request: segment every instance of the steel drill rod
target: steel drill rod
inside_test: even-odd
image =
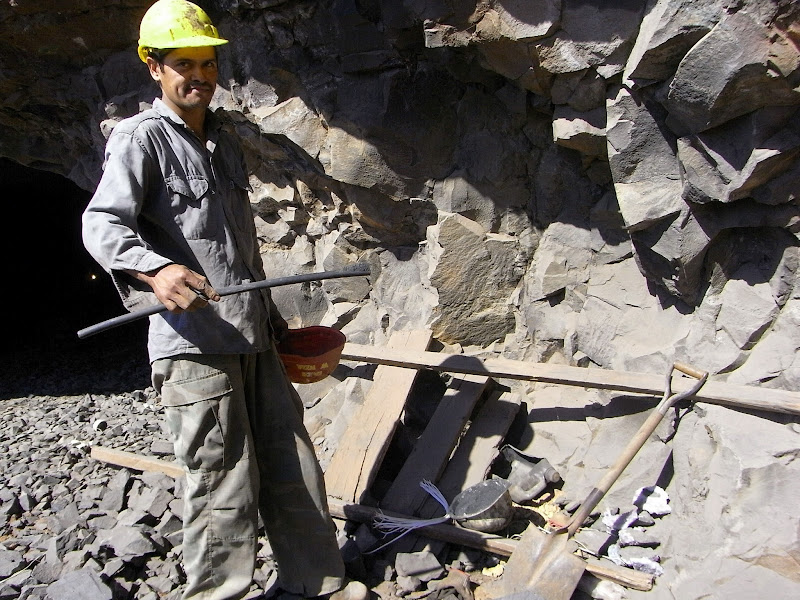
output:
[[[319,281],[328,279],[370,275],[370,270],[368,264],[356,264],[342,270],[311,273],[295,275],[253,282],[216,289],[220,296],[224,296],[256,290],[312,281]],[[166,307],[162,303],[144,309],[121,315],[82,329],[77,332],[78,337],[83,339],[104,331],[165,311]]]

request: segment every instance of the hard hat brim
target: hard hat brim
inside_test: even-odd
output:
[[[169,46],[160,48],[164,50],[192,47],[196,47],[217,46],[227,44],[229,40],[221,38],[217,38],[209,36],[192,36],[172,41]],[[146,62],[148,51],[152,46],[143,46],[140,39],[140,44],[138,47],[138,54],[142,62]]]

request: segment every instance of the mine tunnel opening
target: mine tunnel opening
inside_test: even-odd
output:
[[[54,173],[28,167],[0,157],[0,183],[5,193],[6,228],[0,242],[6,266],[4,313],[3,375],[0,379],[0,399],[47,395],[74,395],[132,390],[147,386],[146,319],[84,339],[77,338],[77,330],[125,312],[111,280],[83,247],[80,228],[81,215],[92,194],[66,178]]]

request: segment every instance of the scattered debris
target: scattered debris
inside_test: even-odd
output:
[[[630,553],[628,548],[622,548],[617,545],[612,545],[609,549],[608,554],[608,558],[618,565],[632,568],[642,572],[651,574],[657,577],[663,574],[663,569],[660,564],[661,556],[654,554],[647,556],[643,555],[639,552]]]
[[[0,598],[69,599],[76,588],[86,593],[79,598],[106,599],[178,600],[183,577],[181,566],[181,469],[169,461],[170,450],[153,389],[106,396],[49,397],[9,400],[2,405],[0,430]],[[371,525],[380,508],[329,498],[330,510],[340,526],[340,542],[350,572],[380,589],[382,597],[470,600],[473,586],[490,584],[506,571],[504,559],[513,557],[519,546],[515,536],[533,523],[545,523],[558,514],[559,495],[553,492],[542,505],[543,490],[561,479],[553,477],[547,459],[513,456],[502,439],[521,403],[492,388],[490,378],[481,376],[449,388],[453,398],[485,389],[485,396],[457,433],[458,447],[435,464],[424,465],[437,471],[451,499],[476,486],[500,482],[505,494],[513,484],[532,497],[514,505],[509,523],[496,535],[443,523],[425,528],[421,540],[407,540],[412,546],[384,556],[368,553],[383,541]],[[583,546],[583,592],[599,599],[625,597],[617,586],[649,591],[654,577],[662,574],[659,540],[646,529],[671,512],[667,493],[654,485],[636,490],[631,511],[610,510],[575,537]],[[277,574],[267,539],[260,539],[254,586],[248,598],[275,596]],[[507,462],[518,464],[513,483],[490,471],[502,448]],[[372,477],[377,473],[381,457],[374,457],[366,467]],[[439,513],[448,504],[443,493],[433,504]],[[589,574],[606,582],[586,587]],[[533,473],[530,483],[522,482],[521,472]],[[395,513],[399,519],[419,519]],[[610,560],[597,560],[605,554]]]
[[[644,487],[639,489],[633,499],[633,504],[638,507],[640,511],[645,511],[651,515],[656,516],[663,516],[671,513],[672,510],[669,504],[669,497],[666,491],[657,486]]]

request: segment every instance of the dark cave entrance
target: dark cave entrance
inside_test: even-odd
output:
[[[93,392],[104,393],[137,389],[147,385],[146,319],[81,340],[77,336],[77,330],[125,312],[110,279],[83,248],[80,230],[81,213],[92,195],[60,175],[27,167],[0,157],[0,184],[4,193],[6,228],[0,239],[0,246],[7,276],[3,278],[3,313],[5,340],[2,351],[3,374],[0,378],[0,399],[42,395],[74,395]]]

